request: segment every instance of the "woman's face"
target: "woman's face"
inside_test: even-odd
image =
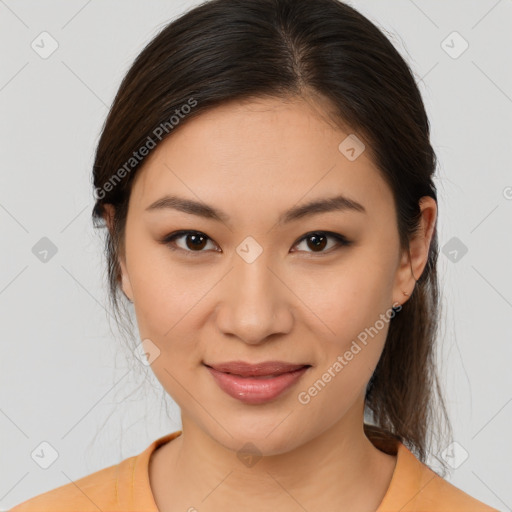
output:
[[[304,101],[285,103],[277,98],[249,102],[226,104],[187,122],[155,149],[134,180],[126,225],[125,254],[121,262],[124,292],[133,300],[140,334],[153,370],[163,387],[181,408],[183,425],[194,425],[226,447],[237,450],[249,439],[264,454],[284,453],[343,423],[344,428],[361,429],[365,389],[381,355],[394,305],[405,302],[402,290],[412,292],[414,284],[409,265],[400,253],[393,196],[366,152],[346,139],[348,135],[325,120],[319,107]],[[292,385],[274,398],[257,401],[252,394],[236,398],[222,390],[206,365],[240,360],[247,362],[281,361],[310,366]],[[360,208],[343,207],[342,201],[288,215],[313,202],[323,201],[340,196],[361,204]],[[201,205],[193,208],[149,207],[168,195]],[[191,232],[164,243],[165,237],[181,230]],[[206,206],[219,212],[222,220],[204,214]],[[330,234],[340,235],[350,243],[346,245]]]

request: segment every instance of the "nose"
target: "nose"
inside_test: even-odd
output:
[[[247,344],[260,344],[273,335],[280,334],[285,334],[291,331],[293,324],[292,301],[293,294],[289,289],[283,278],[276,269],[271,267],[266,259],[261,256],[255,262],[248,263],[242,260],[235,262],[235,266],[223,282],[222,301],[218,306],[216,319],[217,325],[223,334],[235,336]]]

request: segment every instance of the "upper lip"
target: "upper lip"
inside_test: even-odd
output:
[[[278,375],[289,372],[294,371],[306,366],[311,366],[307,364],[296,364],[280,361],[268,361],[252,364],[242,361],[233,361],[229,362],[210,364],[204,364],[220,372],[229,373],[245,377],[258,376]]]

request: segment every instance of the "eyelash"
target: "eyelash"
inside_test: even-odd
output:
[[[189,234],[202,235],[208,239],[208,241],[214,241],[203,232],[188,230],[182,230],[170,234],[164,237],[160,242],[161,243],[168,246],[172,251],[182,251],[188,256],[195,257],[207,251],[203,250],[193,251],[173,246],[174,241],[179,238]],[[342,247],[346,247],[351,246],[353,242],[342,235],[327,231],[313,231],[308,233],[307,233],[296,242],[294,246],[299,244],[304,240],[313,235],[324,235],[337,241],[338,246],[330,249],[326,252],[322,251],[318,252],[308,251],[298,251],[301,252],[306,252],[315,255],[331,254],[330,253]]]

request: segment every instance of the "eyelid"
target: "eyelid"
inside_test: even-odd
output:
[[[321,251],[316,253],[312,251],[293,251],[296,252],[302,252],[312,256],[319,255],[319,256],[331,254],[332,253],[343,247],[349,247],[354,243],[345,236],[341,234],[325,230],[314,230],[306,233],[300,237],[294,242],[293,247],[294,247],[308,237],[317,234],[325,235],[327,237],[336,240],[337,246],[325,251]],[[163,237],[159,242],[167,246],[171,249],[171,250],[185,252],[187,256],[194,256],[209,252],[204,250],[196,251],[192,251],[172,246],[174,240],[188,234],[202,235],[217,245],[215,241],[204,232],[193,230],[179,230]]]

